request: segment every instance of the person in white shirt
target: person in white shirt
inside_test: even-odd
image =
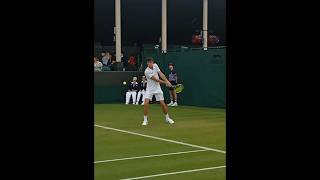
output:
[[[99,71],[97,72],[102,71],[102,67],[103,65],[100,61],[99,62],[97,57],[96,57],[94,57],[94,70],[95,72]]]
[[[169,87],[172,87],[171,83],[168,80],[164,74],[162,73],[157,64],[154,63],[154,59],[152,57],[148,57],[147,60],[147,64],[148,66],[145,71],[145,75],[147,79],[147,84],[144,103],[144,119],[142,125],[145,125],[144,126],[148,124],[148,119],[149,101],[152,100],[153,95],[155,95],[156,101],[159,101],[162,108],[163,112],[165,115],[165,121],[171,124],[175,123],[174,122],[169,116],[168,111],[168,109],[164,101],[163,91],[161,90],[160,83],[164,84]],[[160,75],[161,79],[159,77]]]

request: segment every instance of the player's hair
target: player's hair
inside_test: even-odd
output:
[[[146,60],[147,58],[147,62],[151,61],[154,62],[154,59],[151,57],[147,57]]]
[[[172,63],[167,64],[173,66],[175,65]]]

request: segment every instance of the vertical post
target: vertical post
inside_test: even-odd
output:
[[[203,40],[203,49],[206,50],[207,50],[208,45],[207,47],[208,33],[208,0],[203,0],[203,38],[202,36]]]
[[[167,0],[162,0],[162,25],[161,42],[162,53],[166,53],[167,51]]]
[[[116,62],[121,62],[121,0],[115,0],[115,28],[116,44]]]

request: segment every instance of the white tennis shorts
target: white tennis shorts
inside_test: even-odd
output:
[[[164,100],[164,98],[162,90],[159,92],[154,92],[146,91],[145,96],[145,98],[149,98],[147,99],[152,100],[153,94],[155,97],[157,102],[158,101]]]

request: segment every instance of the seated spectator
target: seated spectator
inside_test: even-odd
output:
[[[110,63],[111,65],[111,60],[109,64],[109,52],[103,52],[101,53],[102,57],[102,62],[103,66],[109,66]]]
[[[110,67],[112,63],[112,54],[108,52],[107,55],[108,55],[108,59],[107,66],[109,66]]]
[[[128,64],[132,65],[136,65],[137,61],[136,63],[136,58],[134,56],[130,56],[128,62]]]
[[[106,51],[101,51],[101,53],[99,57],[97,58],[100,59],[101,59],[101,61],[106,54]]]
[[[115,64],[116,62],[116,58],[117,57],[113,56],[112,55],[111,64]]]
[[[127,69],[127,62],[126,58],[128,58],[123,54],[125,53],[121,52],[121,62],[122,62],[125,69]]]
[[[128,70],[131,71],[135,71],[137,68],[137,61],[135,57],[134,56],[130,56],[128,62]]]
[[[103,55],[105,56],[102,58],[102,65],[103,63],[102,71],[110,71],[111,69],[111,62],[112,64],[111,59],[112,56],[111,53],[107,52]]]
[[[147,83],[145,76],[142,76],[142,79],[140,85],[139,83],[139,87],[137,96],[136,105],[138,105],[141,98],[142,95],[142,101],[141,105],[144,105],[145,95],[145,94]]]
[[[110,67],[113,72],[115,69],[116,62],[116,58],[113,54],[111,57],[111,63]]]
[[[137,92],[139,89],[139,85],[137,81],[137,77],[133,77],[133,80],[129,85],[128,91],[126,93],[126,100],[125,104],[129,104],[131,98],[132,96],[132,104],[136,104],[136,98]]]
[[[102,66],[103,66],[101,62],[99,61],[97,57],[94,57],[94,71],[97,72],[102,71]]]

